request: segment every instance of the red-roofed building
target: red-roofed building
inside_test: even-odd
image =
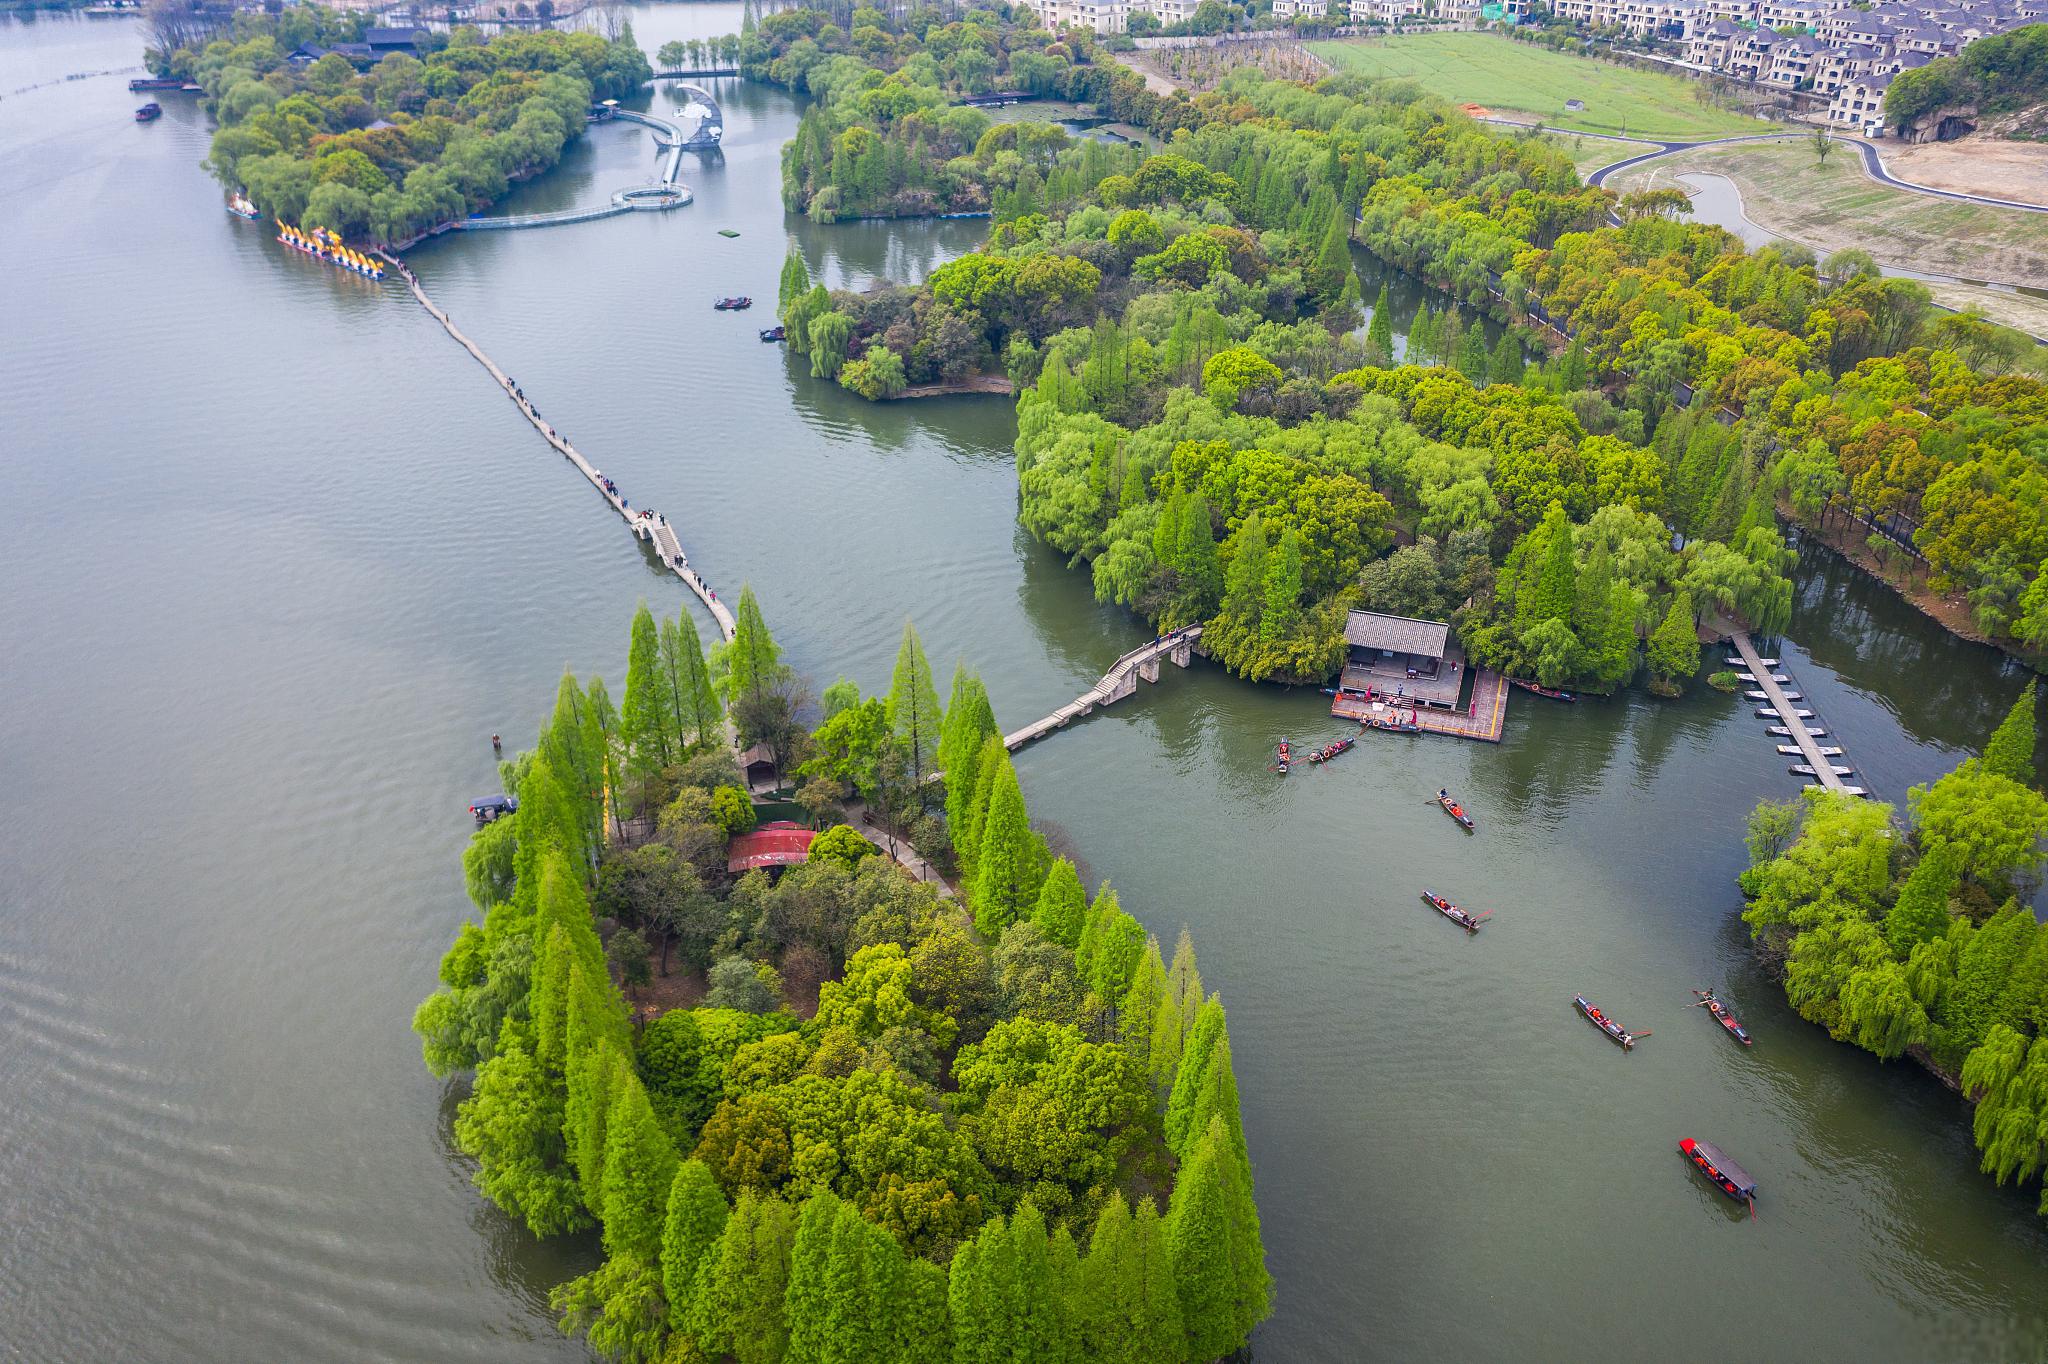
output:
[[[728,871],[736,876],[757,868],[779,868],[805,862],[815,832],[791,821],[774,821],[731,839],[728,851]]]

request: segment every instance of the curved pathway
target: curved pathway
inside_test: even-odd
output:
[[[731,641],[737,627],[732,612],[690,565],[671,524],[661,514],[645,509],[635,512],[626,498],[565,438],[546,422],[523,392],[486,353],[457,328],[447,314],[430,300],[415,273],[394,255],[383,256],[402,277],[419,303],[488,371],[536,430],[581,472],[628,525],[637,538],[652,544],[664,566],[671,570],[700,598],[716,623],[723,639]]]
[[[1869,140],[1844,136],[1836,140],[1859,153],[1865,173],[1870,178],[1889,187],[1916,194],[1982,206],[2012,209],[2037,214],[2048,214],[2048,206],[1931,187],[1895,177],[1884,166],[1877,149]],[[1696,141],[1667,141],[1645,138],[1612,138],[1608,135],[1587,133],[1574,135],[1653,143],[1656,149],[1617,161],[1594,170],[1585,177],[1587,185],[1602,186],[1610,175],[1669,155],[1702,148],[1755,142],[1806,140],[1811,134],[1801,133],[1762,134]]]
[[[1013,751],[1104,705],[1134,694],[1139,677],[1151,682],[1158,681],[1160,660],[1164,657],[1185,668],[1191,660],[1193,643],[1204,633],[1202,625],[1182,628],[1143,644],[1119,657],[1094,687],[1060,709],[1004,737],[1005,748]]]
[[[690,190],[679,183],[681,152],[693,146],[718,146],[717,136],[700,143],[705,127],[721,126],[721,117],[714,102],[709,116],[694,135],[686,136],[681,126],[659,116],[617,108],[615,118],[653,128],[657,146],[671,149],[661,177],[655,184],[618,190],[605,205],[547,213],[464,219],[450,225],[449,230],[464,231],[506,230],[553,226],[592,221],[635,211],[661,211],[685,206],[694,201]]]

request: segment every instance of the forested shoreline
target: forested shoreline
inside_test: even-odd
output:
[[[1908,793],[1904,826],[1889,805],[1809,789],[1802,801],[1762,802],[1750,817],[1747,839],[1751,863],[1740,882],[1750,905],[1743,915],[1761,951],[1776,964],[1788,998],[1801,1016],[1886,1061],[1909,1055],[1974,1103],[1973,1132],[1984,1173],[2025,1185],[2048,1169],[2048,926],[2038,922],[2029,904],[2040,883],[2048,825],[2048,800],[2035,785],[2036,687],[2030,681],[1979,757],[1964,760],[1951,774]],[[2048,1189],[2039,1210],[2048,1216]]]
[[[1244,454],[1342,416],[1349,390],[1395,397],[1404,421],[1441,448],[1422,490],[1365,480],[1395,515],[1346,533],[1379,544],[1299,609],[1325,623],[1283,643],[1298,627],[1282,606],[1283,626],[1230,662],[1248,676],[1326,679],[1339,597],[1419,612],[1472,602],[1459,626],[1474,657],[1552,684],[1612,690],[1637,672],[1652,640],[1678,614],[1782,628],[1790,598],[1779,520],[1814,526],[1861,517],[1881,571],[1906,594],[1959,599],[1981,635],[2032,656],[2048,645],[2048,486],[2039,470],[2048,416],[2042,383],[2009,372],[2021,338],[1971,315],[1937,315],[1922,288],[1846,252],[1823,263],[1789,245],[1748,252],[1730,233],[1683,221],[1683,196],[1667,191],[1621,197],[1583,185],[1566,160],[1537,141],[1481,127],[1407,83],[1335,76],[1311,87],[1240,72],[1206,94],[1153,95],[1126,69],[1100,61],[1086,38],[984,21],[943,27],[922,11],[897,24],[856,11],[860,42],[812,17],[749,45],[748,70],[806,89],[810,72],[825,90],[822,112],[784,153],[790,207],[815,209],[834,184],[859,185],[859,203],[915,212],[917,199],[892,200],[933,169],[928,159],[872,157],[853,174],[862,147],[890,147],[895,118],[927,118],[940,97],[973,88],[923,49],[935,33],[956,51],[961,28],[1017,87],[1093,104],[1097,112],[1147,128],[1171,144],[1130,169],[1067,147],[1043,129],[1043,170],[968,154],[936,163],[956,173],[947,194],[985,194],[995,221],[990,248],[915,285],[864,296],[784,291],[795,344],[812,351],[814,372],[871,398],[998,368],[1019,383],[1020,426],[1051,359],[1071,369],[1107,345],[1119,371],[1113,394],[1099,376],[1080,414],[1107,418],[1107,472],[1092,457],[1087,494],[1055,494],[1059,510],[1034,509],[1032,436],[1020,441],[1026,524],[1095,569],[1098,591],[1160,621],[1215,611],[1221,588],[1172,606],[1178,573],[1161,545],[1107,554],[1133,446],[1179,391],[1207,390],[1201,369],[1160,358],[1181,312],[1207,290],[1223,328],[1208,337],[1203,363],[1222,350],[1244,348],[1248,410],[1279,427],[1226,436]],[[1393,366],[1391,330],[1379,322],[1363,336],[1343,245],[1350,239],[1450,295],[1421,322],[1426,374]],[[1556,500],[1572,529],[1583,600],[1561,607],[1562,571],[1548,593],[1472,593],[1471,545],[1451,553],[1453,529],[1485,532],[1496,581],[1521,578]],[[1668,563],[1612,563],[1657,524],[1685,537]],[[1667,690],[1690,671],[1675,624],[1652,684]],[[1219,570],[1243,524],[1209,497]],[[1518,345],[1479,348],[1472,337],[1481,314],[1509,325]],[[1095,290],[1046,300],[1046,278],[1095,272]],[[1547,464],[1564,470],[1544,496],[1524,470]],[[1111,240],[1108,225],[1129,210],[1145,211],[1151,229],[1131,221]],[[1462,376],[1475,392],[1454,400],[1440,386]],[[1091,523],[1073,524],[1080,503],[1102,502]]]
[[[295,50],[361,40],[370,16],[305,6],[275,14],[237,14],[229,31],[199,48],[149,53],[152,69],[198,82],[217,124],[206,165],[228,191],[240,191],[274,220],[392,246],[494,204],[513,184],[554,168],[568,142],[582,135],[592,101],[630,95],[653,74],[629,27],[614,41],[586,33],[504,31],[487,40],[472,26],[430,36],[427,51],[389,53],[364,71],[332,49],[310,61],[292,61]]]
[[[844,680],[825,689],[816,733],[800,722],[811,692],[782,659],[750,590],[741,593],[735,638],[704,656],[691,621],[634,616],[623,702],[614,709],[602,680],[565,677],[535,749],[501,765],[517,813],[480,828],[464,857],[465,881],[483,920],[464,924],[414,1022],[434,1073],[475,1072],[453,1128],[483,1194],[539,1237],[599,1228],[604,1264],[554,1291],[562,1325],[617,1361],[700,1361],[1206,1361],[1236,1351],[1271,1304],[1222,1002],[1205,989],[1185,932],[1169,958],[1104,884],[1093,894],[1034,829],[980,680],[958,671],[943,707],[917,635],[907,624],[889,693],[867,699]],[[732,740],[772,748],[820,831],[805,860],[779,874],[727,872],[726,847],[756,819],[733,758]],[[909,875],[838,817],[853,808],[879,813],[960,884],[957,898]],[[639,1008],[635,999],[670,982],[670,968],[702,987],[701,1004]],[[651,838],[625,838],[652,815]]]

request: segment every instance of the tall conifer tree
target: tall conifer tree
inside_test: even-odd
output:
[[[2029,786],[2034,785],[2034,754],[2036,742],[2036,679],[2029,679],[2018,699],[1987,742],[1982,763],[1985,770]]]
[[[646,602],[642,599],[633,615],[625,694],[621,709],[620,727],[631,770],[643,776],[658,771],[672,759],[666,750],[661,714],[658,628]]]
[[[1392,365],[1394,338],[1389,288],[1383,283],[1376,298],[1366,337],[1366,359],[1368,363],[1384,367]]]
[[[1033,922],[1048,939],[1071,949],[1078,947],[1087,913],[1087,901],[1084,887],[1072,862],[1063,857],[1055,860],[1050,867],[1031,917]]]
[[[1220,1117],[1197,1138],[1176,1179],[1167,1222],[1167,1239],[1180,1299],[1188,1359],[1216,1359],[1239,1348],[1270,1308],[1271,1280],[1265,1268],[1263,1246],[1248,1174],[1233,1152]]]
[[[940,744],[943,718],[931,670],[913,625],[906,619],[887,702],[890,725],[910,765],[910,779],[922,805],[925,790],[924,779],[932,771]]]
[[[700,1273],[712,1258],[730,1215],[730,1209],[703,1161],[690,1159],[680,1162],[670,1188],[663,1229],[661,1256],[665,1295],[672,1329],[684,1329],[692,1300],[703,1280]]]
[[[652,1262],[660,1255],[668,1198],[679,1161],[674,1144],[654,1116],[646,1091],[623,1058],[615,1071],[605,1135],[603,1237],[607,1251],[614,1256],[631,1255]]]
[[[1030,897],[1039,884],[1032,878],[1034,857],[1027,812],[1008,752],[1002,752],[993,771],[987,815],[982,824],[980,849],[975,866],[972,901],[977,929],[990,941],[998,939],[1005,928],[1035,908]]]

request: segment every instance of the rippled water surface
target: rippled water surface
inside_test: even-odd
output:
[[[465,907],[458,869],[466,800],[492,783],[488,734],[531,735],[565,666],[619,680],[633,602],[680,610],[680,591],[401,289],[339,275],[228,216],[202,170],[206,120],[179,96],[144,128],[119,77],[61,80],[136,62],[130,23],[47,17],[0,22],[0,242],[8,260],[0,343],[0,758],[0,1351],[18,1359],[579,1359],[545,1315],[545,1289],[593,1260],[590,1242],[537,1244],[478,1201],[446,1135],[457,1091],[424,1074],[407,1021]],[[1979,1178],[1959,1103],[1908,1067],[1884,1067],[1798,1022],[1747,956],[1731,882],[1748,804],[1796,788],[1743,703],[1700,689],[1679,704],[1513,702],[1506,743],[1367,742],[1327,770],[1272,777],[1272,743],[1335,733],[1316,694],[1246,687],[1201,664],[1020,755],[1032,809],[1165,938],[1187,924],[1228,1007],[1278,1301],[1258,1358],[2006,1358],[2040,1353],[2048,1317],[2034,1200]],[[781,214],[776,159],[796,112],[782,93],[724,83],[726,155],[684,165],[694,206],[565,229],[444,239],[413,257],[434,295],[636,503],[666,511],[716,587],[753,581],[792,660],[813,678],[884,686],[903,618],[915,618],[942,673],[959,657],[982,670],[1006,723],[1045,713],[1081,690],[1143,627],[1092,602],[1086,579],[1015,529],[1010,406],[1000,399],[864,406],[754,339],[766,314],[713,314],[714,294],[770,297],[789,240],[833,283],[912,277],[979,240],[977,223],[811,226]],[[1873,790],[1895,798],[1978,742],[2021,684],[1988,654],[1944,638],[1882,591],[1817,553],[1806,558],[1788,663]],[[646,131],[606,127],[512,203],[516,213],[594,201],[655,171]],[[1685,1134],[1725,1145],[1764,1186],[1754,1224],[1688,1176],[1671,1148]],[[635,9],[645,44],[736,27],[731,5]],[[1728,989],[1760,1042],[1745,1055],[1684,1004],[1706,983]],[[1654,1037],[1624,1056],[1570,1014],[1578,990]],[[1470,941],[1417,904],[1422,883],[1498,916]],[[1479,817],[1469,839],[1422,800],[1445,784]]]

